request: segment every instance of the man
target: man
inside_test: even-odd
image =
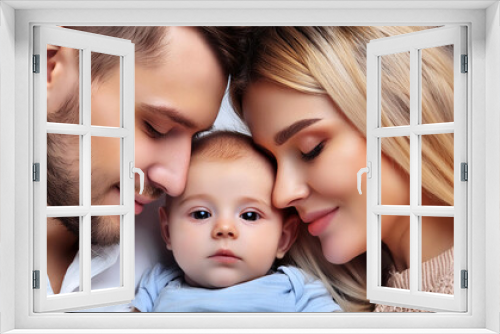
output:
[[[141,214],[143,207],[165,193],[174,196],[181,194],[185,186],[192,137],[198,133],[210,128],[216,117],[227,83],[228,75],[236,65],[236,35],[231,33],[230,28],[176,27],[74,27],[74,29],[132,40],[136,48],[135,91],[135,165],[145,173],[145,190],[141,196],[136,189],[135,202],[135,214]],[[78,54],[75,50],[54,46],[47,46],[47,118],[48,122],[77,123],[79,119],[78,110]],[[77,260],[79,225],[79,217],[47,218],[47,267],[50,284],[48,291],[55,294],[78,291],[79,277]],[[79,168],[78,137],[52,134],[47,138],[48,164],[48,181],[47,201],[50,206],[79,205]],[[91,113],[92,125],[109,126],[118,126],[120,121],[120,108],[119,62],[116,57],[94,53],[92,57],[92,94]],[[92,176],[91,189],[92,205],[118,205],[120,196],[120,140],[115,138],[93,137],[91,146],[92,156]],[[106,277],[118,266],[120,221],[119,216],[111,217],[92,217],[92,289],[118,286]]]

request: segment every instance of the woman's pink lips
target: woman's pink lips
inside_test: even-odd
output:
[[[337,213],[338,209],[338,207],[336,208],[317,218],[316,218],[309,223],[308,228],[309,233],[314,236],[318,236],[326,229],[334,215]]]

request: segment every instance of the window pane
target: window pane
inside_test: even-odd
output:
[[[121,221],[122,217],[118,215],[114,216],[93,216],[91,220],[92,256],[91,267],[92,276],[97,275],[91,279],[91,290],[97,290],[107,288],[122,287],[120,274],[121,270],[120,255]],[[112,266],[101,274],[102,268]]]
[[[81,137],[76,135],[52,134],[47,134],[47,206],[77,206],[82,204],[80,196],[80,147]]]
[[[421,284],[420,290],[422,291],[438,293],[453,294],[453,276],[454,270],[453,251],[454,221],[453,217],[421,217],[421,229],[422,233],[421,244],[421,257],[422,261]]]
[[[59,217],[55,218],[47,218],[47,273],[50,286],[47,290],[47,295],[58,294],[65,294],[80,291],[81,284],[80,269],[80,253],[78,252],[80,245],[80,230],[82,217]]]
[[[91,163],[92,167],[91,186],[91,205],[119,205],[122,203],[120,199],[121,183],[120,155],[121,153],[121,138],[101,137],[92,136],[91,141]]]
[[[409,154],[401,154],[401,152],[409,152],[409,137],[405,136],[401,137],[389,137],[380,139],[382,154],[380,173],[381,187],[381,205],[409,205],[410,187],[410,171],[409,173],[410,159]]]
[[[453,45],[449,45],[421,50],[421,96],[422,124],[450,122],[454,122],[454,83],[453,60]]]
[[[429,205],[450,206],[454,205],[454,134],[438,134],[434,135],[421,135],[421,158],[422,156],[421,171],[422,205]]]
[[[96,52],[91,52],[92,74],[91,117],[91,124],[94,126],[120,127],[120,105],[121,101],[120,70],[120,57]],[[103,76],[104,70],[110,68],[111,70]]]
[[[403,52],[401,53],[385,55],[380,57],[381,69],[381,126],[386,127],[410,125],[410,52]]]
[[[410,232],[410,220],[409,216],[381,215],[381,250],[382,254],[381,269],[381,286],[399,289],[409,290],[409,279],[410,275],[409,260],[409,254]],[[400,245],[401,249],[389,249],[384,241],[388,242],[392,245],[396,244]]]
[[[81,124],[80,107],[80,88],[79,84],[80,74],[80,50],[52,45],[47,45],[47,88],[52,82],[53,76],[60,74],[62,60],[65,57],[72,58],[75,62],[65,64],[64,70],[68,78],[72,78],[70,86],[67,81],[59,88],[70,92],[69,97],[65,100],[55,98],[49,99],[50,103],[47,103],[47,122],[77,124]],[[53,92],[48,90],[47,93],[48,97]]]

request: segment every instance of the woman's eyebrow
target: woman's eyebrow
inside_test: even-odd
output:
[[[322,119],[316,118],[314,119],[306,119],[300,120],[294,123],[277,133],[274,138],[275,143],[279,146],[283,144],[298,132],[307,127],[321,120]]]

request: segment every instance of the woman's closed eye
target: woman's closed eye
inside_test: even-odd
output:
[[[301,153],[302,159],[302,160],[306,161],[310,161],[316,158],[320,154],[323,149],[325,144],[324,142],[320,142],[320,143],[313,148],[313,149],[308,152],[304,153]]]
[[[252,211],[248,211],[250,212],[245,212],[240,215],[240,218],[247,221],[255,221],[261,218],[260,214],[256,212]]]
[[[193,219],[198,220],[202,220],[207,219],[211,217],[211,215],[208,211],[202,210],[198,210],[190,213],[190,215]]]

